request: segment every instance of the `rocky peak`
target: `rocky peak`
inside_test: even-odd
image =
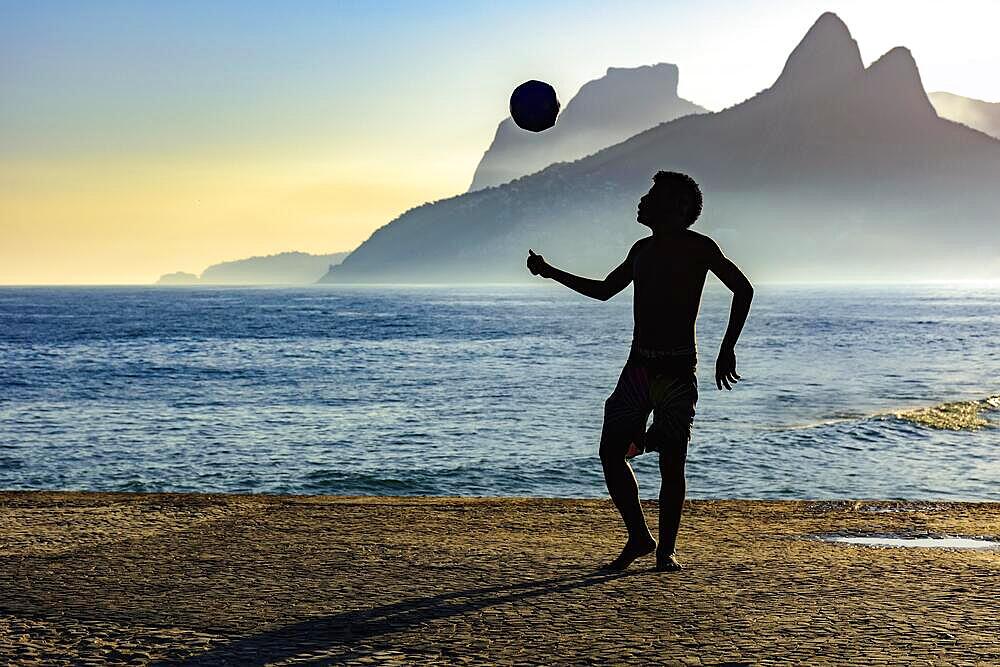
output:
[[[659,64],[632,68],[608,68],[605,76],[586,83],[570,101],[559,118],[560,128],[581,124],[627,122],[637,115],[648,116],[651,109],[659,109],[676,101],[679,75],[677,65],[659,62]]]
[[[665,63],[629,68],[610,67],[604,76],[586,83],[565,106],[554,127],[537,135],[520,129],[508,118],[500,123],[493,141],[476,170],[470,190],[506,183],[513,179],[539,170],[555,162],[575,160],[624,140],[642,131],[684,115],[705,112],[703,108],[677,96],[679,74],[677,65]]]
[[[871,64],[865,73],[865,83],[870,94],[878,96],[884,109],[893,113],[920,117],[936,116],[936,112],[930,102],[923,86],[917,65],[910,51],[903,47],[895,47]]]
[[[853,39],[847,26],[835,13],[827,12],[819,17],[792,52],[773,87],[777,89],[791,89],[799,93],[827,90],[860,74],[864,68],[857,42]]]

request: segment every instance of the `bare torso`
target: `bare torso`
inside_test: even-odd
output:
[[[634,318],[634,342],[641,347],[656,349],[674,349],[695,346],[695,325],[706,276],[713,259],[721,254],[717,245],[707,237],[689,230],[648,237],[639,241],[634,248],[632,274],[634,286],[633,302]]]

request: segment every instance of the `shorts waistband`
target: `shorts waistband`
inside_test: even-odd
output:
[[[629,354],[629,363],[637,364],[657,374],[678,375],[685,375],[695,372],[697,365],[697,358],[696,349],[692,346],[681,346],[673,348],[646,348],[633,344]]]
[[[633,342],[630,351],[637,356],[648,359],[671,359],[681,357],[689,357],[696,356],[696,349],[694,345],[680,346],[669,348],[649,348],[640,346]]]

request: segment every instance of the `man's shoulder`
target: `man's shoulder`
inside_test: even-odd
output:
[[[709,236],[687,228],[684,232],[687,237],[695,242],[706,244],[714,245],[715,241]]]
[[[721,256],[722,252],[719,246],[711,237],[686,228],[680,234],[680,241],[675,248],[687,253],[693,252],[698,255],[710,258]],[[638,252],[652,243],[654,237],[650,235],[639,239],[633,243],[629,251],[629,256],[633,256]]]
[[[641,249],[645,246],[652,240],[653,236],[648,236],[639,239],[633,243],[629,251],[629,254],[633,254]]]
[[[694,245],[708,255],[713,256],[722,254],[721,248],[716,241],[707,235],[688,229],[685,233]]]

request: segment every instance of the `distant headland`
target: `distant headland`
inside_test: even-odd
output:
[[[156,281],[156,285],[216,285],[309,284],[316,283],[332,266],[340,264],[349,252],[338,252],[327,254],[313,254],[292,251],[263,256],[257,256],[214,264],[206,268],[200,275],[180,271],[163,275]]]

